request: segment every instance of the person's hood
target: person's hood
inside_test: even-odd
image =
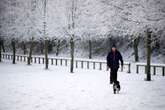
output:
[[[114,43],[111,48],[115,47],[116,49],[116,45]]]

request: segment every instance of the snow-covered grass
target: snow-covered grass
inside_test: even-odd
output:
[[[50,66],[50,70],[45,70],[43,65],[34,64],[29,66],[23,63],[18,63],[14,65],[11,64],[10,61],[5,61],[0,64],[0,110],[164,110],[165,108],[165,90],[164,86],[165,82],[165,77],[159,76],[153,76],[151,82],[144,81],[145,75],[143,74],[138,74],[133,73],[129,74],[123,72],[119,72],[118,76],[121,83],[121,89],[120,94],[114,95],[112,89],[112,85],[109,85],[109,72],[105,71],[80,69],[75,69],[74,74],[69,73],[69,68],[67,67]]]

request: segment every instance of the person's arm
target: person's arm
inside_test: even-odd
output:
[[[119,59],[121,63],[121,71],[123,71],[123,59],[121,53],[119,51]]]
[[[123,65],[123,58],[120,52],[119,53],[119,59],[121,63],[122,67]]]
[[[107,66],[109,69],[110,65],[109,59],[110,53],[108,53],[107,58]]]

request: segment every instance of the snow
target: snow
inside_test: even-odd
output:
[[[160,67],[158,66],[162,67],[165,66],[165,64],[153,63],[152,62],[151,66],[157,66]],[[142,66],[147,64],[145,63],[135,63],[138,65],[142,65]]]
[[[129,74],[123,72],[119,72],[119,80],[121,83],[121,89],[120,94],[114,95],[112,89],[112,85],[109,85],[109,72],[105,71],[80,69],[75,69],[74,74],[69,73],[69,68],[67,67],[50,66],[50,70],[44,70],[44,65],[33,64],[32,66],[28,66],[24,63],[16,62],[18,64],[12,65],[10,61],[6,60],[0,64],[0,82],[0,110],[164,110],[165,108],[164,99],[165,101],[165,90],[164,85],[165,81],[165,77],[159,76],[152,76],[153,81],[149,82],[144,81],[145,75],[143,74],[137,74],[133,73]]]

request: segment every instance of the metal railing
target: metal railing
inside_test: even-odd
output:
[[[99,60],[81,59],[75,59],[74,62],[75,62],[74,64],[75,68],[90,69],[104,70],[108,70],[106,61]],[[70,64],[70,58],[50,57],[49,56],[48,61],[50,65],[63,66],[69,66]],[[31,61],[32,63],[43,64],[45,63],[45,58],[42,56],[32,56]],[[26,62],[28,58],[28,56],[26,55],[20,55],[16,54],[16,59],[17,61]],[[125,66],[124,70],[122,70],[122,68],[119,69],[122,71],[127,71],[125,72],[131,73],[131,64],[128,62],[124,62],[124,68]],[[5,59],[11,60],[13,57],[13,55],[8,53],[2,53],[2,58]]]
[[[74,65],[75,68],[90,69],[104,70],[108,70],[106,61],[100,60],[83,59],[79,59],[77,58],[73,61],[75,62]],[[48,61],[50,65],[63,66],[69,66],[70,64],[70,58],[56,57],[50,57],[49,56]],[[153,75],[159,74],[158,73],[157,69],[159,69],[157,68],[161,69],[162,73],[162,76],[165,76],[165,64],[151,64],[151,68],[153,71],[152,70]],[[32,63],[43,64],[45,63],[45,58],[42,56],[32,56],[31,61]],[[16,59],[17,61],[26,62],[28,58],[28,56],[26,55],[22,55],[16,54]],[[131,73],[131,63],[127,62],[124,62],[124,70],[122,70],[122,68],[119,69],[122,71],[127,71],[125,72]],[[139,74],[139,70],[142,68],[144,68],[146,74],[146,64],[144,63],[137,63],[135,64],[136,66],[136,73]],[[2,58],[5,59],[12,60],[13,56],[12,54],[8,53],[2,53]],[[160,74],[160,71],[159,72]]]
[[[162,76],[165,76],[165,64],[151,64],[151,68],[153,68],[153,75],[156,75],[157,74],[157,70],[156,72],[157,68],[160,68],[162,71]],[[136,72],[138,75],[140,68],[141,67],[145,68],[145,74],[146,72],[147,67],[145,63],[136,63]]]

